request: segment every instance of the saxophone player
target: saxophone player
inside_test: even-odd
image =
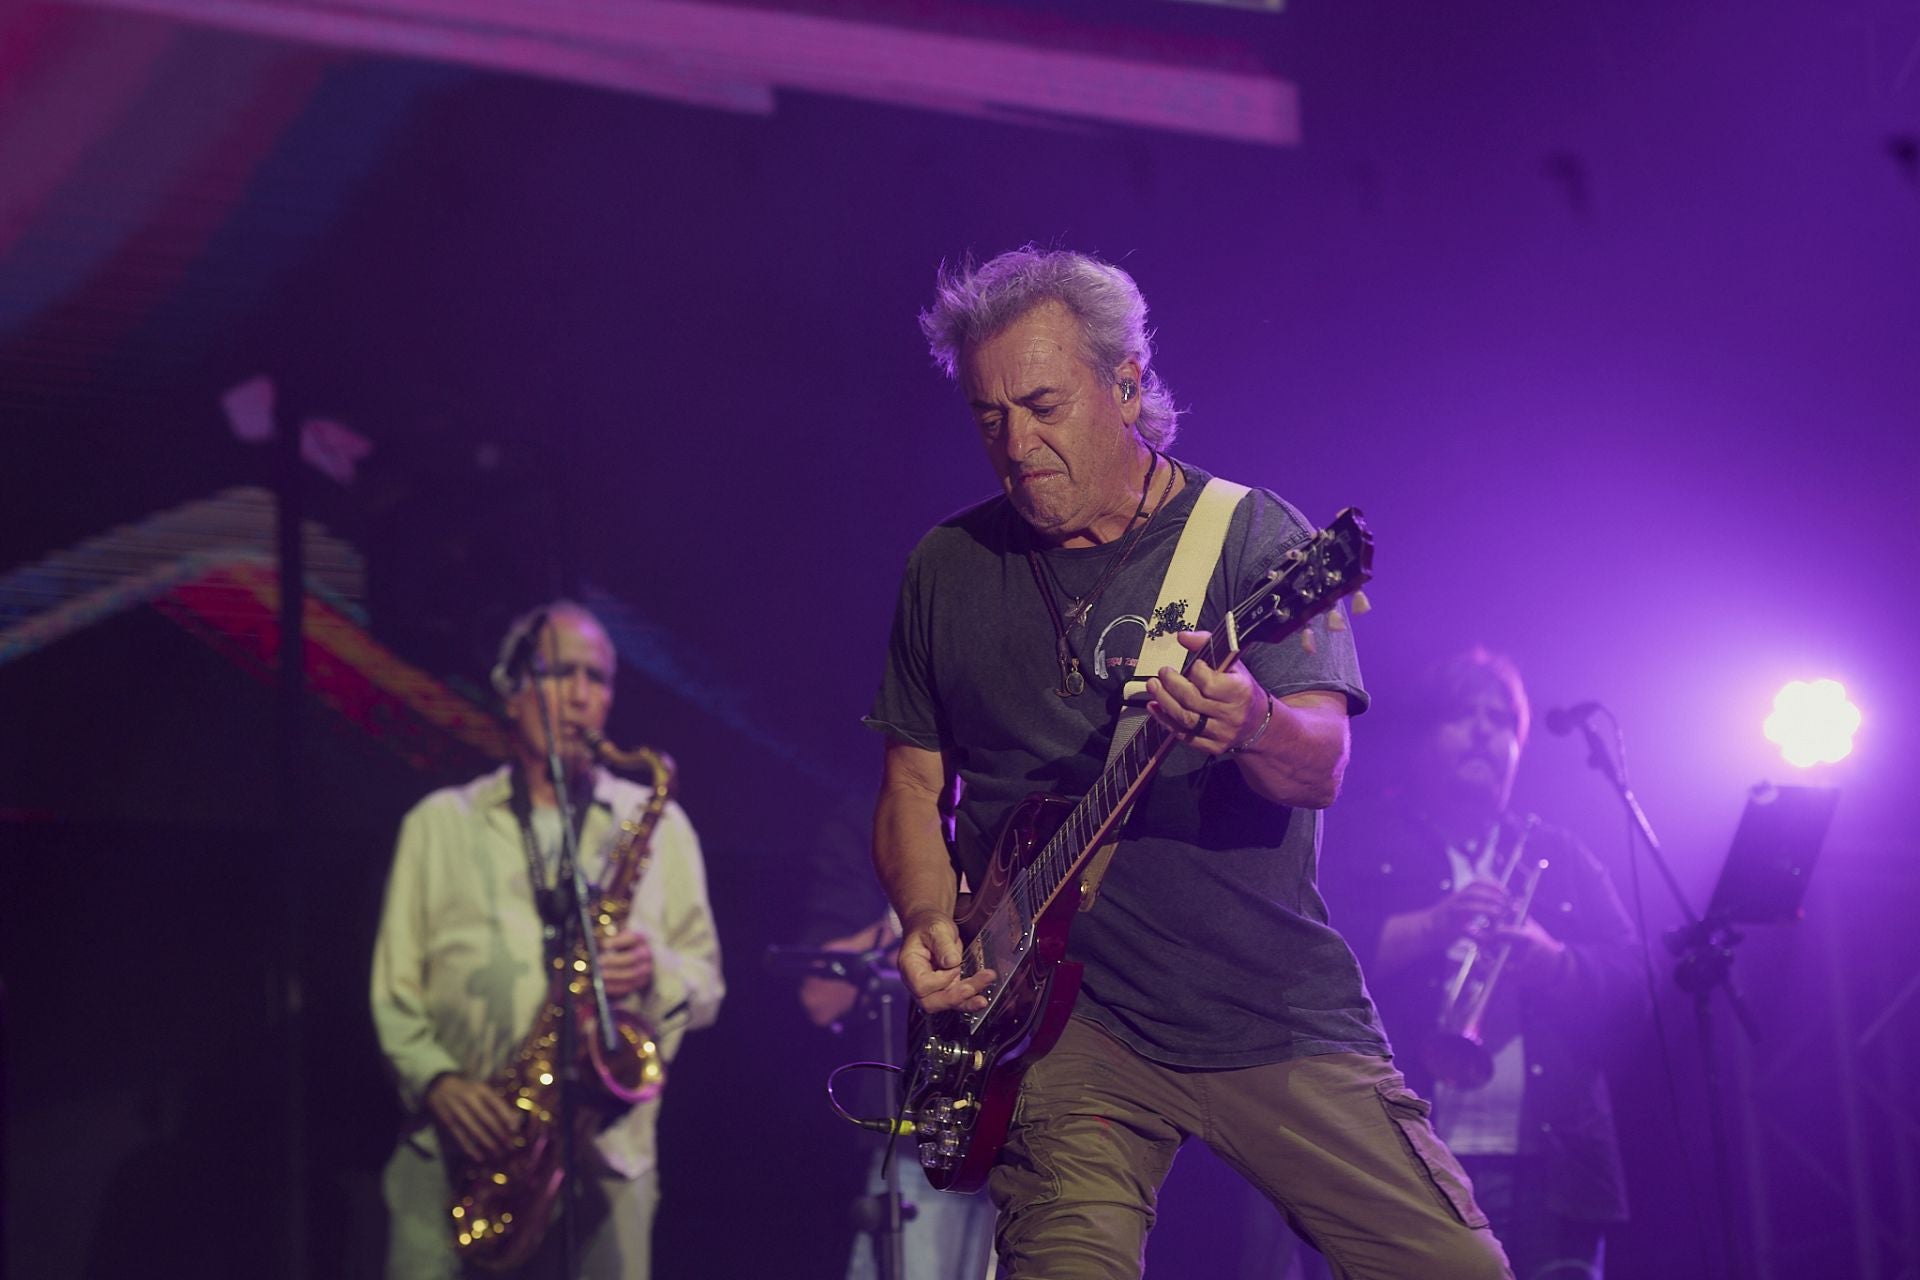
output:
[[[558,875],[565,810],[573,815],[582,874],[595,893],[608,871],[622,823],[647,806],[653,791],[600,768],[595,758],[614,695],[615,649],[599,620],[577,603],[558,601],[523,615],[508,629],[492,679],[513,732],[515,755],[509,763],[462,786],[435,791],[411,810],[401,826],[373,958],[371,1004],[375,1027],[410,1121],[382,1176],[389,1217],[388,1280],[459,1276],[475,1270],[456,1250],[448,1161],[497,1159],[513,1145],[522,1115],[489,1083],[514,1061],[549,1001],[551,961],[578,943],[569,933],[571,902]],[[662,1061],[670,1059],[686,1031],[713,1023],[724,991],[699,841],[685,813],[669,799],[648,831],[649,863],[632,891],[630,911],[596,942],[609,1008],[638,1016]],[[656,1097],[605,1111],[591,1140],[576,1144],[574,1173],[576,1218],[569,1226],[580,1274],[599,1280],[647,1280],[651,1226],[657,1200]],[[569,1230],[541,1224],[537,1253],[503,1275],[559,1280]],[[549,766],[549,722],[571,802],[561,805]]]
[[[1603,1063],[1611,1042],[1625,1032],[1644,995],[1634,930],[1603,868],[1575,836],[1511,808],[1513,782],[1529,730],[1529,705],[1519,671],[1508,658],[1477,647],[1436,662],[1416,692],[1397,754],[1406,757],[1383,797],[1351,799],[1348,824],[1329,838],[1339,853],[1326,861],[1328,908],[1360,957],[1368,986],[1409,1082],[1432,1101],[1434,1125],[1465,1167],[1520,1280],[1600,1280],[1606,1228],[1626,1218],[1625,1186]],[[1469,1000],[1485,1010],[1466,1037],[1450,1014]]]

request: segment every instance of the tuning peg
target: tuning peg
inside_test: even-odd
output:
[[[1350,599],[1350,609],[1353,614],[1362,614],[1368,612],[1372,606],[1364,591],[1355,591]]]
[[[1301,631],[1300,636],[1303,648],[1308,654],[1317,654],[1317,639],[1315,634],[1310,628]]]

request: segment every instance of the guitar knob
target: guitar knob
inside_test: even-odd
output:
[[[950,1065],[960,1060],[964,1051],[957,1042],[930,1036],[923,1042],[920,1051],[924,1058],[940,1065]]]

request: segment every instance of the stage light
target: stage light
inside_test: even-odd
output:
[[[1793,681],[1784,686],[1775,698],[1772,712],[1762,724],[1766,738],[1780,747],[1784,760],[1798,767],[1837,762],[1851,752],[1853,735],[1863,721],[1861,711],[1848,701],[1844,687],[1832,678],[1812,681]]]

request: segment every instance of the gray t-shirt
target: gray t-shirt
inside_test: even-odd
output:
[[[1177,746],[1131,814],[1094,908],[1073,920],[1067,957],[1086,966],[1077,1012],[1094,1018],[1140,1052],[1163,1063],[1202,1067],[1244,1066],[1327,1052],[1386,1053],[1386,1045],[1351,950],[1331,927],[1315,882],[1321,815],[1266,802],[1245,784],[1236,765]],[[1103,768],[1122,690],[1144,642],[1168,563],[1207,474],[1183,464],[1188,487],[1156,516],[1071,639],[1088,680],[1084,694],[1063,698],[1053,625],[1026,555],[1027,527],[1004,496],[960,512],[929,532],[911,554],[901,589],[886,670],[867,724],[905,743],[942,753],[963,786],[955,815],[955,865],[978,884],[1007,814],[1030,792],[1083,795]],[[1186,610],[1189,625],[1209,629],[1312,531],[1297,511],[1268,491],[1254,490],[1236,511],[1200,610]],[[1242,657],[1266,689],[1280,696],[1308,690],[1340,691],[1356,714],[1367,705],[1349,630],[1331,631],[1324,617],[1314,620],[1315,653],[1296,636],[1279,643],[1250,642]],[[1068,597],[1092,589],[1123,543],[1040,551],[1047,570]]]

